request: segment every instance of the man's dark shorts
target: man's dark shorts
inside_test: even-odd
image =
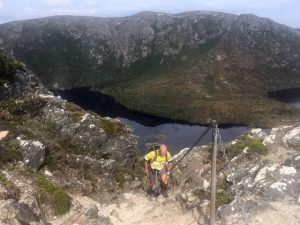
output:
[[[153,169],[150,173],[150,179],[152,186],[156,181],[156,177],[159,176],[165,175],[167,174],[167,170],[165,166],[162,170]],[[158,178],[159,180],[159,177]]]

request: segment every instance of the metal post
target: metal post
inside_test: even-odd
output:
[[[215,121],[212,122],[213,130],[212,136],[213,146],[212,158],[211,167],[211,192],[210,211],[210,225],[215,225],[215,209],[216,191],[216,165],[217,147],[217,132],[216,134],[217,128],[217,122]]]

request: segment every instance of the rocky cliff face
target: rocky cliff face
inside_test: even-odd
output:
[[[58,40],[64,39],[74,41],[82,47],[83,51],[87,50],[87,58],[96,60],[98,65],[106,64],[110,59],[108,57],[114,57],[118,63],[116,66],[124,67],[144,58],[152,54],[165,55],[176,55],[186,48],[194,48],[224,34],[238,17],[234,15],[220,13],[198,12],[174,15],[146,12],[129,17],[119,18],[103,18],[83,17],[59,16],[36,20],[9,23],[1,26],[1,41],[3,45],[9,43],[15,45],[14,41],[18,41],[18,46],[12,46],[12,50],[17,50],[25,51],[40,50],[38,45],[48,43],[50,44],[51,36],[59,35]],[[59,44],[53,42],[51,47],[53,51],[60,51],[55,44]],[[32,49],[28,49],[28,42],[33,44]],[[66,51],[71,46],[64,46]],[[29,40],[24,37],[27,33]]]
[[[299,193],[300,193],[299,177],[300,155],[299,149],[300,126],[299,124],[292,126],[283,126],[275,128],[268,134],[259,129],[256,129],[227,145],[222,146],[219,151],[217,165],[218,171],[217,180],[217,212],[218,224],[298,224],[300,220],[298,213],[300,209]],[[207,222],[209,215],[210,183],[210,154],[206,145],[195,150],[183,160],[175,174],[178,179],[181,190],[177,195],[177,198],[186,209],[191,209],[199,216],[198,220],[200,224]],[[223,158],[222,147],[228,156],[228,161]]]
[[[23,60],[35,70],[46,84],[57,84],[62,87],[75,85],[67,82],[67,78],[78,78],[82,76],[82,84],[93,84],[89,78],[94,70],[98,71],[98,87],[112,76],[120,76],[122,69],[153,55],[159,57],[158,62],[163,63],[165,56],[178,56],[185,51],[196,50],[200,53],[211,52],[204,57],[202,64],[210,63],[216,66],[219,64],[223,65],[225,61],[241,68],[250,69],[262,66],[273,68],[286,68],[295,72],[299,70],[297,62],[299,51],[299,35],[292,29],[269,20],[250,15],[244,15],[238,16],[224,13],[202,12],[193,12],[173,15],[145,12],[131,17],[117,18],[104,18],[76,17],[66,16],[8,23],[0,26],[0,42],[5,49],[10,50],[19,58]],[[89,69],[85,67],[80,69],[81,65],[93,67]],[[49,66],[49,71],[45,71],[44,65]],[[65,79],[58,78],[64,73]],[[53,75],[47,78],[48,73]],[[32,57],[27,57],[28,53]],[[51,68],[54,64],[56,68]]]
[[[136,164],[137,142],[136,137],[131,134],[131,129],[118,121],[107,118],[103,118],[95,114],[87,112],[59,97],[54,95],[41,85],[34,73],[24,66],[9,58],[1,51],[0,63],[11,70],[1,71],[0,82],[0,165],[1,169],[0,178],[0,224],[7,224],[66,224],[55,217],[58,215],[63,215],[69,212],[68,216],[63,219],[72,221],[78,219],[78,215],[84,217],[85,224],[110,224],[110,220],[98,214],[98,208],[94,206],[83,206],[76,200],[75,196],[80,195],[92,196],[103,203],[112,200],[118,191],[129,187],[129,182],[133,184],[136,177],[135,168]]]
[[[28,64],[45,84],[52,88],[65,88],[89,85],[98,90],[110,94],[127,107],[143,112],[165,117],[199,123],[206,123],[211,117],[225,123],[250,123],[270,126],[272,122],[264,122],[267,114],[273,113],[274,117],[282,117],[278,120],[286,120],[283,115],[300,114],[295,110],[266,99],[268,91],[300,86],[299,74],[300,68],[299,62],[300,46],[299,33],[294,29],[278,24],[270,20],[252,15],[237,15],[209,12],[192,12],[173,15],[148,12],[129,17],[119,18],[103,18],[63,16],[8,23],[0,26],[0,45]],[[263,109],[250,107],[254,104],[257,106],[264,105]]]

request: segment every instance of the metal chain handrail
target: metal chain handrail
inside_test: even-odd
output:
[[[184,153],[183,154],[180,159],[176,161],[172,167],[173,170],[187,155],[198,143],[202,140],[211,128],[211,126],[207,127],[206,129],[199,137],[189,149]]]
[[[228,169],[228,171],[233,175],[229,178],[232,182],[232,189],[234,193],[235,191],[235,196],[237,200],[240,213],[239,212],[240,219],[242,219],[243,220],[245,225],[250,225],[250,221],[248,215],[246,214],[244,205],[242,202],[242,197],[235,179],[233,168],[231,166],[230,161],[228,155],[227,155],[224,147],[224,143],[221,136],[220,132],[218,128],[216,128],[217,139],[219,143],[218,146],[223,154],[223,159],[224,157],[225,164]]]

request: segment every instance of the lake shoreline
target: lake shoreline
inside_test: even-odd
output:
[[[133,129],[133,133],[140,138],[138,146],[142,154],[146,152],[145,145],[147,143],[159,142],[167,144],[171,150],[173,154],[177,153],[184,148],[190,147],[210,124],[197,124],[179,120],[175,120],[146,114],[129,109],[115,101],[113,97],[94,91],[89,87],[82,87],[66,90],[52,90],[56,95],[60,95],[69,101],[73,102],[86,110],[90,110],[104,117],[109,117],[119,119],[120,121]],[[257,126],[250,126],[241,124],[227,123],[223,124],[219,124],[218,127],[224,142],[228,142],[247,132],[251,129]],[[198,145],[206,145],[212,142],[211,132],[209,132]],[[260,126],[260,128],[268,130],[268,128]],[[285,93],[281,91],[280,94]]]

